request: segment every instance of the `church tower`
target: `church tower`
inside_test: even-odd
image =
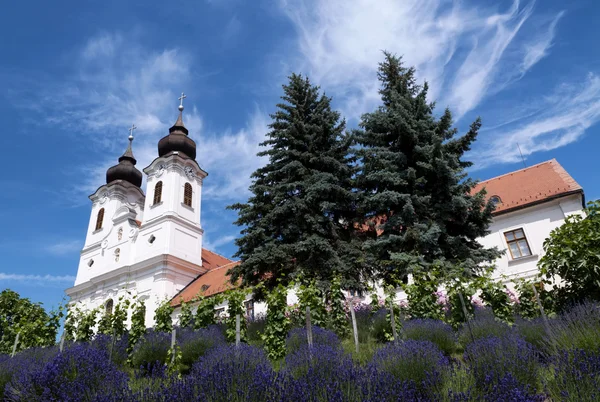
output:
[[[133,132],[137,127],[131,126],[129,138],[129,145],[126,151],[118,160],[118,164],[109,168],[106,174],[106,184],[102,186],[93,194],[89,196],[92,203],[92,209],[85,242],[81,255],[75,285],[80,285],[125,265],[131,264],[136,257],[130,240],[137,234],[138,226],[137,221],[141,220],[143,215],[145,196],[141,189],[142,181],[142,173],[135,167],[136,163],[132,150]]]
[[[183,101],[185,96],[182,92],[179,108],[179,116],[167,135],[158,142],[158,157],[143,170],[147,177],[146,197],[141,189],[142,173],[135,168],[136,161],[131,148],[134,126],[130,129],[129,146],[116,165],[108,169],[105,184],[89,197],[92,202],[92,212],[74,286],[66,290],[72,304],[78,305],[83,311],[98,308],[109,312],[120,296],[129,298],[133,295],[146,303],[146,325],[152,326],[155,309],[166,299],[170,299],[198,276],[207,272],[208,268],[202,266],[202,243],[203,231],[200,223],[202,183],[207,174],[196,162],[196,144],[188,135],[188,131],[183,122]]]

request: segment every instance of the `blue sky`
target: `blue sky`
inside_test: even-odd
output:
[[[482,180],[522,167],[517,142],[529,166],[555,157],[584,188],[588,199],[600,198],[596,159],[600,145],[600,54],[598,50],[600,3],[593,1],[482,1],[404,0],[320,0],[102,1],[33,2],[25,0],[5,6],[0,16],[0,119],[3,133],[0,137],[3,166],[0,176],[0,253],[0,288],[11,288],[49,308],[61,302],[64,289],[72,285],[89,218],[90,202],[86,197],[104,182],[105,172],[126,149],[129,125],[137,124],[134,152],[141,170],[157,155],[156,144],[176,119],[179,93],[187,93],[184,121],[198,145],[198,163],[210,174],[205,181],[202,216],[206,247],[230,257],[235,251],[233,240],[240,230],[232,224],[236,216],[224,206],[246,200],[250,173],[263,163],[255,155],[288,74],[295,71],[307,74],[329,94],[352,128],[362,115],[378,105],[376,70],[383,49],[395,52],[417,68],[419,80],[427,79],[439,109],[450,106],[462,133],[476,116],[482,116],[483,126],[479,140],[468,157],[476,163],[471,175]]]

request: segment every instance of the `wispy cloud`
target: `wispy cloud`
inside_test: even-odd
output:
[[[538,113],[527,116],[508,125],[485,132],[480,148],[469,155],[479,169],[495,164],[516,162],[520,161],[519,147],[525,157],[539,151],[549,151],[569,144],[579,139],[589,127],[600,121],[600,77],[591,73],[585,81],[575,84],[563,84],[537,104]]]
[[[211,251],[218,250],[221,246],[226,245],[232,242],[236,237],[237,236],[231,235],[225,235],[227,236],[222,236],[217,238],[213,241],[208,240],[210,239],[205,239],[203,243],[203,247]]]
[[[297,29],[299,55],[297,65],[319,82],[325,84],[344,104],[344,112],[348,118],[357,118],[365,111],[371,109],[378,100],[375,61],[381,59],[381,50],[388,50],[403,56],[407,64],[415,66],[420,77],[427,78],[431,88],[430,95],[443,106],[450,105],[458,118],[473,109],[491,92],[497,92],[508,83],[520,77],[504,77],[505,71],[516,71],[520,76],[541,60],[551,45],[555,27],[561,13],[542,27],[543,34],[521,32],[524,24],[531,18],[534,1],[523,4],[516,0],[508,10],[502,11],[482,5],[468,6],[463,2],[449,2],[441,0],[378,0],[376,8],[370,0],[347,1],[343,0],[307,0],[303,2],[280,0],[281,8]],[[505,57],[508,49],[521,57]]]
[[[75,281],[75,277],[70,275],[59,276],[51,275],[38,275],[16,274],[0,273],[0,281],[4,281],[25,282],[31,284],[47,284],[48,282],[53,283],[67,283]]]
[[[59,242],[50,245],[45,248],[46,251],[52,254],[57,255],[61,255],[72,254],[80,251],[83,245],[81,240],[67,240]]]

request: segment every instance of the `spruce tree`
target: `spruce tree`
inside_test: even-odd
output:
[[[355,268],[359,249],[353,238],[352,214],[355,196],[352,190],[353,161],[350,155],[351,136],[345,133],[345,123],[338,112],[331,110],[331,99],[320,92],[319,87],[312,85],[308,78],[293,73],[284,87],[283,102],[277,105],[278,110],[273,114],[267,140],[260,144],[267,148],[257,155],[268,157],[268,163],[252,174],[251,196],[246,204],[236,204],[228,207],[238,211],[237,225],[244,226],[236,242],[241,263],[229,271],[233,280],[240,278],[245,286],[263,282],[268,290],[279,282],[286,284],[300,275],[304,278],[327,282],[336,274],[340,274],[346,286],[358,286],[360,273]]]
[[[375,111],[362,116],[359,130],[355,131],[360,168],[356,178],[361,216],[365,217],[363,224],[367,261],[385,282],[397,285],[412,270],[435,267],[445,273],[460,271],[469,275],[477,272],[482,263],[490,262],[500,254],[496,249],[485,249],[476,239],[485,235],[492,218],[493,205],[485,200],[485,192],[473,193],[474,181],[467,177],[465,169],[472,165],[462,158],[475,140],[481,124],[479,119],[472,123],[468,132],[463,136],[458,136],[453,124],[451,112],[447,109],[439,119],[434,116],[434,104],[427,101],[427,83],[421,86],[416,84],[414,68],[405,68],[400,58],[386,52],[384,61],[380,63],[378,75],[381,85],[380,91],[382,103]]]

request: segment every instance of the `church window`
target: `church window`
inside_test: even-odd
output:
[[[186,206],[191,207],[192,205],[192,187],[190,183],[185,183],[184,190],[184,198],[183,202]]]
[[[94,260],[92,259],[89,260],[87,265],[90,267],[94,264]]]
[[[162,189],[163,185],[162,181],[158,181],[155,186],[154,191],[153,205],[159,204],[161,202],[162,198]]]
[[[105,303],[105,314],[108,315],[112,315],[114,302],[112,301],[114,300],[110,299]]]
[[[98,211],[96,223],[95,230],[99,230],[101,229],[103,224],[104,212],[105,212],[104,208],[102,208]]]
[[[246,313],[246,318],[250,319],[254,319],[254,302],[252,299],[245,302],[244,302]]]
[[[121,240],[122,238],[123,232],[123,228],[119,228],[118,233],[118,240]]]
[[[499,196],[495,195],[494,194],[491,198],[490,196],[490,202],[496,206],[497,205],[501,203],[502,203],[501,198]]]
[[[114,253],[115,255],[115,262],[118,262],[120,257],[120,250],[121,249],[117,248]]]
[[[529,256],[532,254],[527,240],[524,232],[522,228],[511,231],[505,232],[504,235],[510,252],[513,259],[516,259]]]
[[[156,237],[153,235],[152,235],[148,238],[148,242],[151,244],[155,242],[154,241],[156,240]]]

